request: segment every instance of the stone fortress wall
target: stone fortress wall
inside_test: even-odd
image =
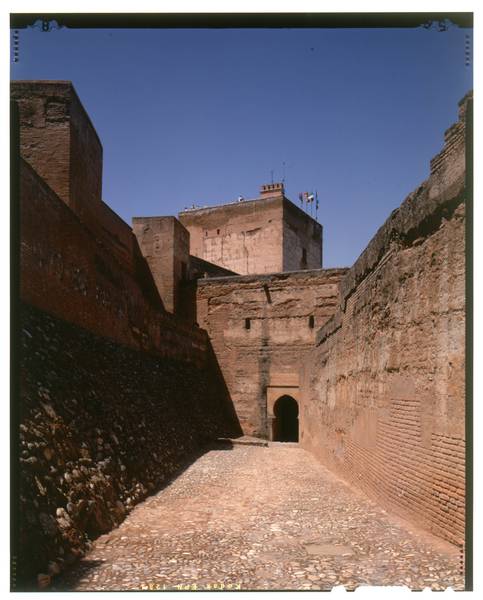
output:
[[[332,317],[318,332],[316,347],[303,364],[301,377],[302,399],[300,425],[303,432],[302,444],[347,481],[361,489],[388,509],[456,544],[463,545],[465,532],[465,291],[466,111],[471,99],[466,98],[460,104],[459,121],[446,132],[444,149],[432,160],[430,177],[393,212],[340,283],[338,306]]]
[[[157,289],[156,271],[151,272],[132,229],[99,199],[102,148],[69,82],[14,82],[11,90],[18,109],[18,123],[12,135],[18,135],[18,190],[20,293],[18,309],[17,352],[18,377],[12,385],[19,390],[12,422],[18,445],[18,463],[13,465],[16,503],[12,506],[17,579],[29,582],[38,572],[53,576],[85,552],[91,539],[117,525],[141,499],[162,485],[213,438],[240,435],[240,428],[205,330],[167,310],[167,300],[175,298],[179,282],[173,272],[165,288]],[[209,270],[212,275],[224,272],[214,265]],[[204,268],[197,263],[192,270]]]
[[[202,279],[197,282],[197,321],[207,331],[216,354],[241,425],[245,434],[272,439],[273,427],[273,405],[269,404],[274,395],[290,394],[295,400],[300,401],[299,372],[308,352],[314,348],[317,330],[336,312],[338,300],[338,285],[347,269],[318,269],[272,274]]]
[[[322,226],[286,198],[281,183],[263,186],[259,198],[216,207],[184,211],[178,217],[135,217],[132,229],[101,200],[102,145],[70,82],[13,82],[11,94],[19,113],[20,320],[19,501],[18,559],[25,573],[61,569],[84,551],[92,537],[116,525],[135,504],[172,475],[179,466],[213,437],[246,434],[273,439],[276,399],[289,394],[299,406],[299,442],[326,465],[393,511],[459,545],[464,534],[464,334],[465,330],[464,291],[465,111],[469,98],[461,102],[459,122],[447,131],[444,150],[431,162],[431,176],[388,219],[351,269],[322,269]]]

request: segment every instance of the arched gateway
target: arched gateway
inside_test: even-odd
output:
[[[299,432],[298,413],[299,413],[297,401],[292,397],[288,395],[283,395],[275,402],[273,411],[274,413],[272,438],[274,441],[289,442],[298,442],[299,436]]]

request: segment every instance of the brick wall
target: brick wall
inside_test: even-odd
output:
[[[152,274],[129,226],[100,200],[99,144],[88,119],[67,82],[57,85],[38,83],[16,85],[13,91],[20,109],[19,212],[20,230],[20,329],[13,334],[20,347],[14,358],[21,371],[12,386],[20,391],[12,413],[13,437],[20,456],[14,465],[16,589],[34,589],[37,573],[55,575],[85,552],[91,539],[117,525],[137,502],[156,490],[215,436],[238,436],[240,428],[206,332],[166,312]],[[179,280],[181,257],[189,262],[189,249],[176,241],[164,252]],[[174,227],[184,228],[171,217]],[[55,113],[59,120],[47,121]]]
[[[271,388],[297,396],[299,370],[307,352],[313,348],[317,329],[327,321],[337,308],[338,283],[347,270],[341,269],[329,269],[267,275],[202,279],[198,280],[197,299],[198,323],[207,331],[245,434],[270,437],[269,408],[268,404]]]
[[[140,249],[148,264],[160,296],[167,311],[177,315],[180,311],[181,298],[180,287],[182,282],[187,280],[189,264],[189,233],[175,217],[139,217],[133,218],[133,231],[137,239]]]
[[[283,209],[284,216],[283,237],[283,271],[296,271],[302,269],[316,269],[322,267],[322,226],[309,216],[302,210],[291,202],[285,199]]]
[[[19,109],[20,141],[20,153],[22,157],[56,194],[58,198],[65,202],[96,238],[128,269],[135,270],[135,255],[137,250],[134,244],[131,228],[101,200],[102,186],[102,146],[96,132],[71,83],[67,81],[14,81],[11,85],[11,95]]]
[[[96,132],[71,83],[67,81],[14,81],[11,85],[11,96],[18,103],[20,123],[20,151],[22,156],[70,208],[85,220],[91,220],[101,200],[102,180],[102,146]]]
[[[68,100],[70,92],[66,82],[18,82],[12,82],[11,96],[16,102],[19,108],[20,130],[20,152],[25,159],[48,184],[61,199],[73,208],[70,193],[70,124]]]
[[[21,296],[24,301],[43,310],[91,331],[135,348],[154,351],[161,355],[201,363],[205,362],[207,343],[206,334],[197,328],[178,321],[164,310],[149,270],[140,252],[133,252],[128,262],[121,260],[107,243],[107,239],[99,239],[53,192],[25,162],[21,161],[20,207],[21,239],[20,265],[21,271]]]
[[[431,162],[431,175],[387,220],[340,284],[340,309],[318,333],[318,346],[303,366],[301,426],[304,432],[302,443],[329,467],[392,511],[456,544],[464,542],[465,504],[465,302],[465,101],[460,106],[460,121],[446,132],[444,150]]]
[[[24,133],[27,128],[25,111],[21,123],[22,154],[33,161],[19,160],[20,280],[20,328],[13,336],[21,344],[15,359],[20,369],[18,382],[20,394],[12,415],[14,441],[18,442],[19,462],[14,463],[16,502],[13,511],[15,522],[16,589],[34,589],[37,573],[56,574],[84,553],[93,538],[117,525],[137,502],[156,490],[215,436],[238,436],[240,429],[217,362],[204,331],[165,312],[154,278],[130,228],[100,199],[92,212],[83,208],[90,206],[89,190],[96,190],[96,172],[84,186],[86,204],[71,203],[70,185],[76,178],[71,169],[79,169],[78,186],[94,167],[91,155],[67,169],[68,189],[62,189],[64,148],[53,146],[53,160],[49,163],[49,132],[39,135],[38,142],[44,145],[41,152],[30,156]],[[88,153],[93,141],[84,130],[78,141],[78,151]],[[60,198],[35,167],[66,197]],[[180,257],[179,246],[172,246],[167,253]],[[63,106],[72,107],[69,99]]]
[[[90,213],[89,217],[95,221],[101,199],[102,189],[102,146],[90,119],[72,87],[71,87],[69,100],[70,140],[70,194],[72,205],[76,207],[76,211],[81,215],[85,212]]]

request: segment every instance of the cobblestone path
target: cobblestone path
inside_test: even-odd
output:
[[[459,550],[418,530],[411,530],[331,474],[308,453],[300,448],[280,444],[267,447],[243,446],[209,451],[196,461],[166,488],[137,506],[117,529],[97,539],[88,555],[56,584],[54,589],[87,590],[196,589],[274,589],[327,589],[342,584],[351,589],[359,585],[407,585],[415,590],[428,586],[438,590],[448,586],[463,589],[463,578],[459,573]]]

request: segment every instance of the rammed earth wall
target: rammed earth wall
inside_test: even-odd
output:
[[[271,438],[271,419],[270,395],[287,393],[298,399],[299,370],[307,355],[314,347],[317,329],[332,316],[338,305],[338,286],[347,269],[319,269],[306,271],[205,279],[199,279],[197,285],[197,318],[199,323],[208,333],[241,424],[245,434]]]
[[[465,519],[465,313],[465,135],[467,98],[460,105],[460,121],[446,132],[445,148],[431,163],[431,176],[387,220],[340,284],[340,308],[318,334],[317,347],[306,362],[303,370],[301,424],[304,434],[302,443],[328,466],[389,509],[456,544],[463,544]]]

